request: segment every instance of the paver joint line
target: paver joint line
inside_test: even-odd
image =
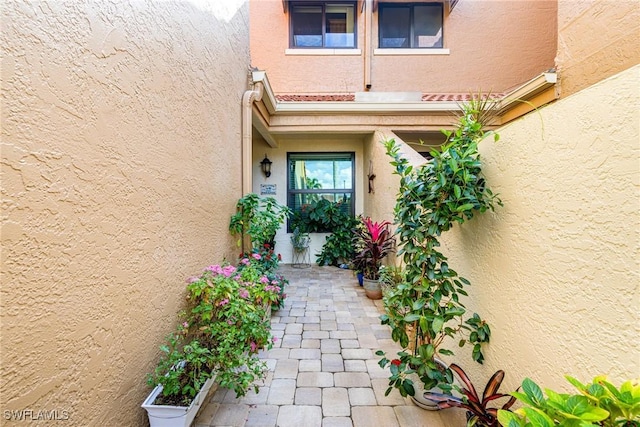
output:
[[[388,327],[379,323],[382,305],[366,298],[351,271],[330,267],[313,266],[303,271],[281,264],[279,273],[284,275],[290,282],[286,290],[288,297],[283,308],[271,315],[272,335],[278,338],[276,345],[270,350],[260,352],[260,358],[267,363],[268,373],[258,394],[251,392],[238,400],[232,391],[219,389],[211,396],[198,415],[194,426],[222,427],[230,425],[244,427],[343,427],[412,427],[416,426],[445,427],[438,413],[421,410],[404,398],[395,390],[388,396],[384,396],[388,383],[388,373],[377,365],[378,360],[374,353],[379,349],[394,352],[401,350],[391,339]]]

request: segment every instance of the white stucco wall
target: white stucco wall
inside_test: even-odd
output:
[[[159,358],[158,346],[174,327],[183,304],[184,280],[208,265],[236,254],[227,224],[240,194],[240,102],[246,86],[249,61],[248,2],[213,1],[119,2],[3,1],[0,46],[2,53],[2,161],[1,165],[2,233],[0,408],[6,410],[56,411],[67,414],[66,426],[122,426],[145,425],[146,414],[139,406],[149,391],[144,380]],[[27,425],[4,419],[2,425]]]
[[[367,172],[363,168],[363,142],[361,137],[340,135],[331,136],[315,135],[301,135],[296,137],[287,138],[278,148],[271,148],[263,141],[255,141],[253,147],[253,192],[260,194],[260,184],[275,184],[277,188],[275,198],[282,205],[287,205],[287,152],[355,152],[355,209],[356,215],[362,213],[364,196],[363,177]],[[281,254],[283,262],[288,264],[292,262],[292,248],[290,240],[291,233],[286,233],[286,226],[283,226],[276,235],[276,253]],[[320,252],[328,234],[324,233],[311,233],[310,258],[311,263],[315,263],[316,254]],[[266,154],[272,162],[272,174],[269,178],[265,177],[261,170],[260,163]],[[260,197],[268,197],[264,195]]]

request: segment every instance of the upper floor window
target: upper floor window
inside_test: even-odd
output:
[[[293,1],[290,6],[291,32],[290,46],[298,48],[355,48],[355,9],[355,3],[342,3],[320,2],[313,4],[307,2],[297,4]]]
[[[379,4],[379,48],[443,48],[443,43],[443,3],[397,4]]]

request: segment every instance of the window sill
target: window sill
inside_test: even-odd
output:
[[[385,48],[383,49],[374,49],[374,55],[378,55],[382,56],[387,55],[416,55],[420,56],[441,55],[450,55],[450,49],[440,48],[434,49],[430,48],[426,49],[426,48],[421,49],[417,48],[408,49],[398,48]]]
[[[285,55],[296,55],[319,56],[329,56],[333,55],[340,56],[338,55],[347,56],[357,56],[361,55],[361,49],[312,49],[297,48],[293,49],[285,49]]]

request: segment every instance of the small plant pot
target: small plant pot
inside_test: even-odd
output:
[[[363,285],[365,292],[366,296],[370,299],[374,300],[378,300],[382,298],[382,291],[380,282],[378,280],[374,280],[363,278]]]
[[[363,273],[359,272],[357,272],[356,275],[358,282],[359,286],[363,286],[364,277]]]
[[[414,383],[415,395],[413,396],[409,396],[412,402],[419,407],[426,410],[433,411],[441,410],[434,401],[424,398],[425,392],[443,393],[438,387],[428,390],[424,388],[424,384],[417,373],[406,375]],[[443,361],[436,358],[435,362],[444,370],[449,366]],[[454,377],[454,384],[460,385],[458,382]],[[453,395],[460,396],[454,390]]]
[[[437,392],[441,392],[441,390],[437,388],[436,389],[426,390],[424,387],[424,383],[422,382],[417,374],[413,373],[406,376],[413,381],[415,392],[415,396],[409,396],[412,402],[417,406],[423,409],[431,411],[436,411],[440,410],[435,402],[424,398],[424,393],[430,391]]]
[[[201,389],[192,402],[188,407],[163,405],[157,405],[153,403],[158,395],[162,392],[162,385],[156,386],[141,406],[147,411],[149,422],[151,427],[189,427],[193,421],[204,402],[215,381],[215,378],[211,378],[206,381]]]

